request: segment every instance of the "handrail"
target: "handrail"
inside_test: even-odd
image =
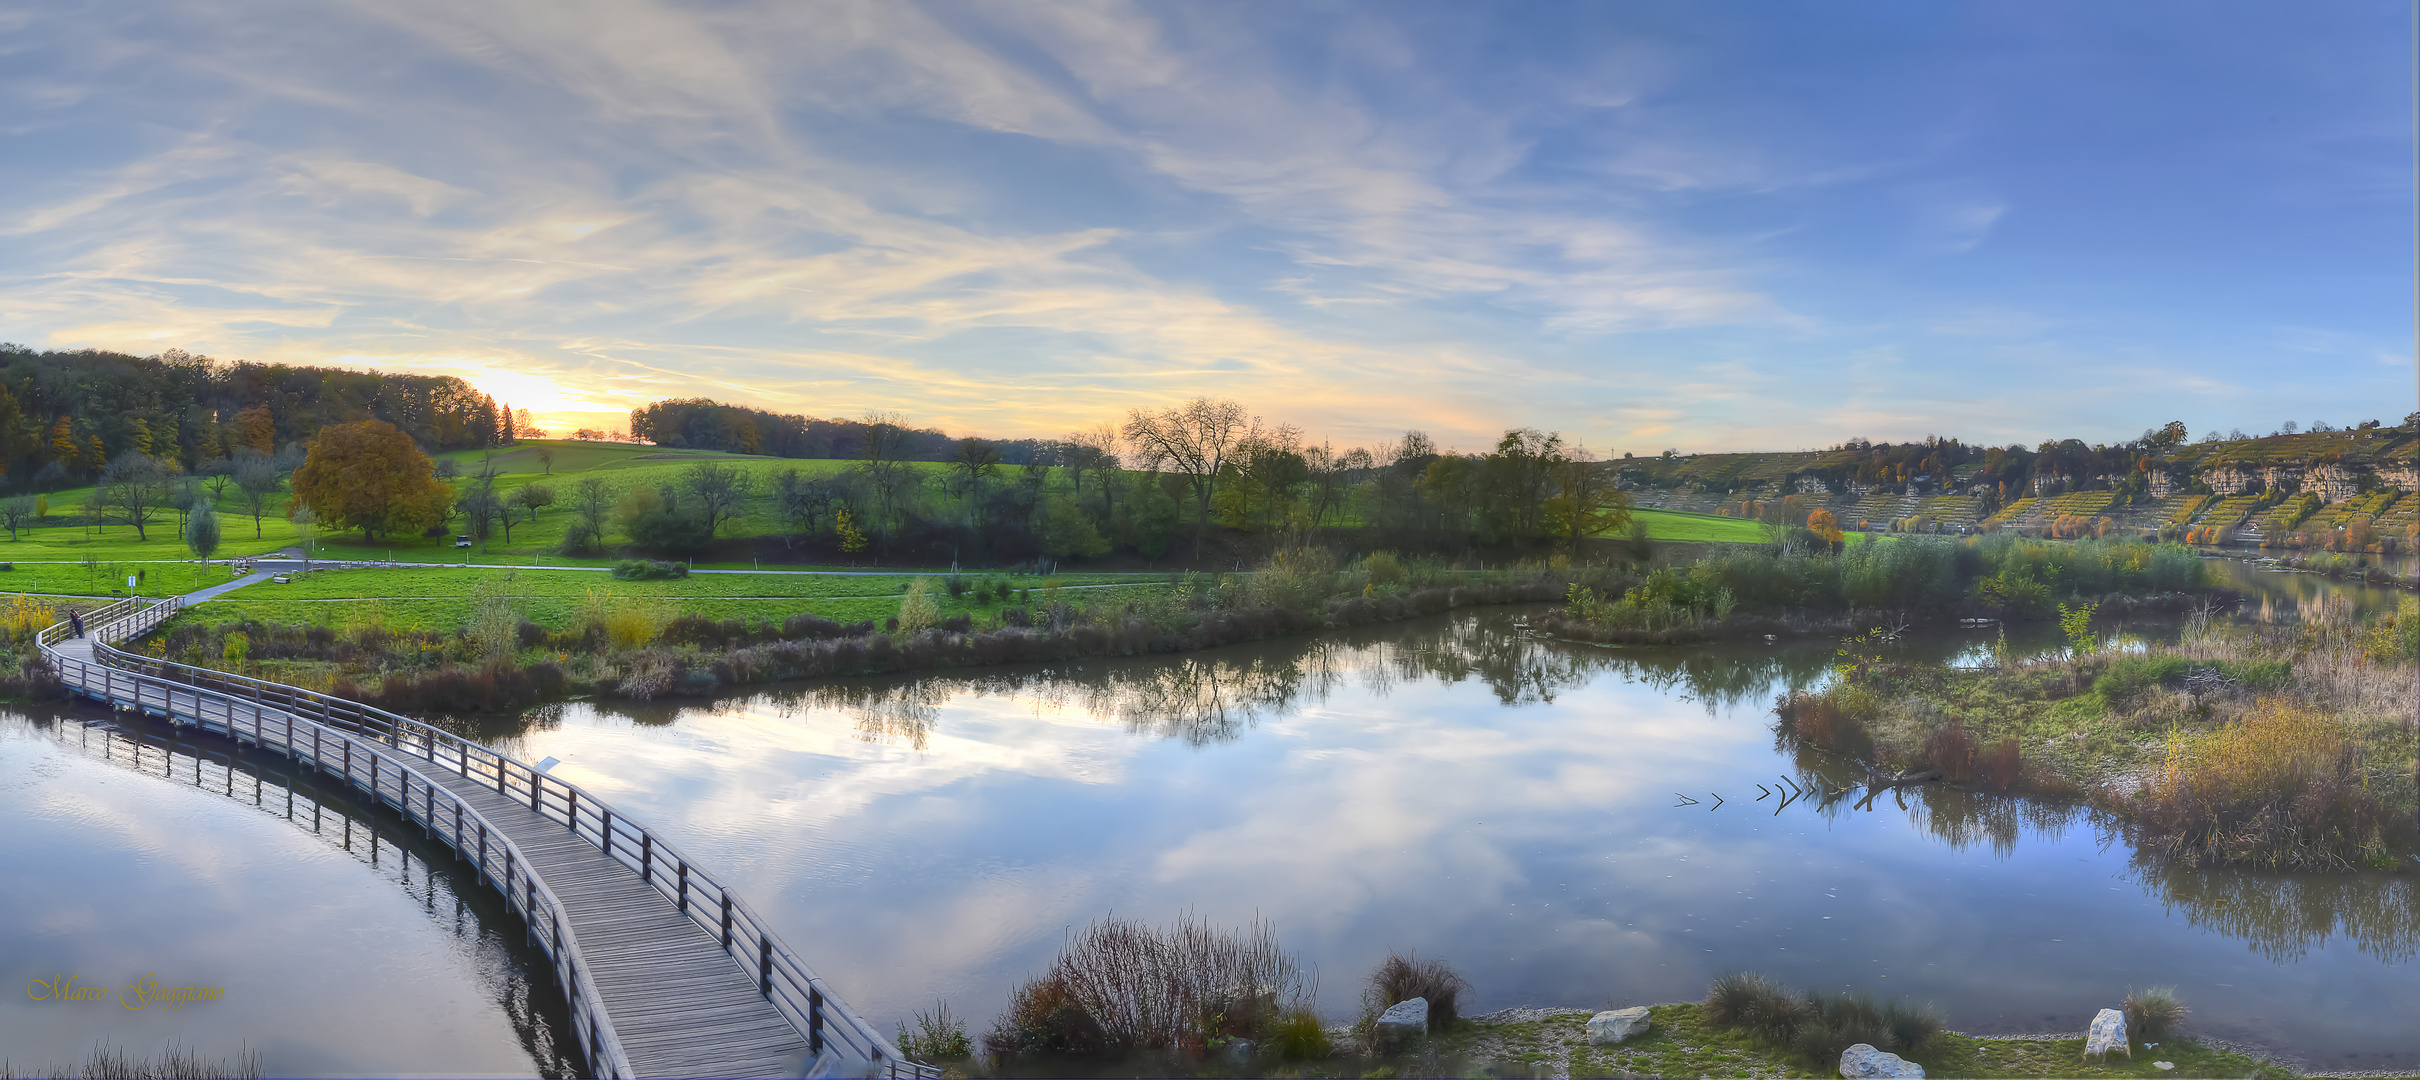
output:
[[[207,719],[206,701],[216,701],[222,724],[231,738],[243,735],[246,719],[255,745],[280,747],[300,761],[306,752],[297,735],[297,719],[311,736],[308,763],[323,771],[333,771],[383,804],[390,801],[382,788],[384,765],[395,771],[393,805],[469,857],[482,875],[495,883],[556,968],[571,1003],[574,1033],[584,1030],[586,1054],[599,1076],[624,1077],[635,1075],[574,933],[569,928],[569,907],[530,868],[528,856],[478,810],[409,762],[335,731],[342,757],[331,759],[323,734],[327,727],[283,710],[282,736],[270,712],[261,704],[135,672],[124,672],[138,708],[147,682],[158,686],[162,711],[169,709],[171,691],[190,696],[197,721]],[[102,699],[117,702],[118,669],[59,654],[55,648],[66,626],[60,623],[37,633],[36,641],[61,678],[89,695],[97,672]],[[88,626],[96,651],[108,647],[98,638],[110,630],[122,637],[127,621],[154,627],[178,606],[175,602],[154,603],[127,619],[119,610],[144,601],[132,598],[94,611],[98,626]],[[370,769],[366,779],[359,774],[356,748]]]
[[[180,597],[151,603],[135,598],[99,609],[88,622],[95,660],[106,668],[195,688],[209,688],[215,696],[251,700],[335,729],[365,736],[518,798],[526,798],[533,812],[559,823],[615,861],[632,870],[687,917],[710,932],[727,956],[757,978],[759,990],[819,1053],[831,1042],[893,1076],[934,1080],[940,1070],[908,1060],[895,1045],[828,989],[827,984],[773,932],[770,923],[668,840],[577,785],[556,778],[481,744],[420,721],[348,699],[280,683],[124,652],[107,643],[136,637],[173,617],[183,605]],[[115,614],[104,624],[100,617],[139,602],[148,604],[130,617]]]

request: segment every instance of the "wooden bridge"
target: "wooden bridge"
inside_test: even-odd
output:
[[[476,866],[481,878],[501,892],[547,958],[570,1004],[573,1033],[594,1074],[603,1078],[858,1076],[937,1078],[940,1070],[913,1062],[844,1003],[730,890],[663,838],[590,794],[487,747],[406,717],[305,689],[135,655],[113,647],[172,618],[182,602],[131,599],[85,615],[86,637],[71,638],[64,623],[42,631],[37,639],[69,690],[81,696],[268,748],[340,779],[418,824]]]

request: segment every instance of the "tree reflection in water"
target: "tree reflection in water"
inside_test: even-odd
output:
[[[1821,681],[1833,659],[1829,640],[1659,648],[1612,648],[1532,638],[1517,614],[1495,611],[1184,654],[827,682],[708,702],[660,702],[612,709],[645,726],[672,723],[684,712],[771,708],[782,717],[837,713],[851,717],[857,739],[925,750],[951,702],[969,696],[1016,700],[1028,710],[1112,721],[1134,735],[1208,747],[1237,740],[1261,724],[1278,722],[1355,685],[1378,697],[1413,684],[1482,684],[1505,707],[1552,703],[1565,691],[1608,675],[1701,705],[1709,712],[1760,715],[1775,694]],[[2411,958],[2420,939],[2420,901],[2409,878],[2390,875],[2291,875],[2167,865],[2137,852],[2132,869],[2148,893],[2200,926],[2239,938],[2270,960],[2292,960],[2340,935],[2388,963]],[[2050,842],[2087,827],[2104,847],[2125,839],[2118,821],[2080,805],[1929,783],[1873,792],[1865,765],[1776,735],[1804,801],[1792,803],[1830,819],[1853,813],[1899,812],[1958,852],[1988,846],[1996,857],[2009,858],[2028,832]],[[1911,656],[1947,659],[1982,636],[1937,635],[1902,647]],[[519,732],[556,723],[555,710],[536,710],[523,719]]]
[[[1337,690],[1354,684],[1382,697],[1401,684],[1480,682],[1505,706],[1552,703],[1563,690],[1609,674],[1705,705],[1710,714],[1765,699],[1779,686],[1801,686],[1821,676],[1830,655],[1826,645],[1801,643],[1785,648],[1716,647],[1616,649],[1543,640],[1527,635],[1518,617],[1500,612],[1167,656],[1073,662],[1012,670],[946,671],[920,677],[846,680],[777,691],[751,701],[769,701],[784,715],[826,710],[851,714],[861,738],[925,748],[942,705],[961,694],[1021,699],[1040,709],[1112,720],[1134,734],[1207,746],[1232,741],[1254,728],[1322,703]],[[659,723],[682,706],[661,704],[641,709],[616,708],[642,723]]]

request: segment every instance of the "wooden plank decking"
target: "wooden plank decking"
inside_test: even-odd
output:
[[[613,855],[617,837],[627,858],[631,835],[609,808],[583,807],[572,788],[559,805],[543,798],[552,785],[507,758],[460,743],[373,738],[314,720],[305,709],[285,709],[138,671],[112,670],[123,654],[99,655],[88,637],[45,642],[66,683],[79,694],[255,743],[340,776],[427,827],[473,862],[530,922],[533,936],[555,957],[595,1072],[638,1076],[767,1077],[807,1075],[811,1066],[870,1057],[887,1076],[931,1075],[933,1070],[906,1061],[851,1013],[844,1015],[865,1049],[831,1043],[824,1014],[836,1004],[808,974],[803,1025],[774,1003],[777,971],[794,987],[803,971],[777,952],[768,930],[743,924],[734,949],[735,900],[726,892],[711,898],[703,872],[680,860],[673,896],[664,887],[674,856],[650,834],[639,834],[647,851],[637,869]],[[742,966],[752,937],[762,941],[759,971]],[[547,815],[561,804],[563,820]]]

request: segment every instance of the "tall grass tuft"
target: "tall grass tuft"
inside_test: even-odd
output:
[[[1720,1026],[1744,1031],[1772,1045],[1786,1047],[1821,1065],[1833,1064],[1848,1047],[1862,1042],[1892,1053],[1921,1053],[1930,1046],[1943,1030],[1944,1020],[1935,1009],[1895,1000],[1880,1004],[1860,993],[1801,993],[1757,972],[1732,972],[1716,978],[1703,1005],[1708,1019]]]
[[[2190,1011],[2177,996],[2174,988],[2161,986],[2129,993],[2122,1004],[2129,1033],[2137,1041],[2160,1041],[2183,1024]]]
[[[1809,1011],[1806,1000],[1798,993],[1766,975],[1754,972],[1729,972],[1716,977],[1703,1004],[1708,1019],[1718,1025],[1745,1031],[1774,1044],[1785,1045],[1791,1042],[1807,1019]]]
[[[1458,995],[1471,987],[1467,981],[1439,959],[1419,960],[1416,954],[1404,955],[1391,953],[1370,976],[1369,987],[1374,1003],[1381,1010],[1416,997],[1427,1000],[1429,1029],[1433,1032],[1448,1029],[1458,1018]]]

